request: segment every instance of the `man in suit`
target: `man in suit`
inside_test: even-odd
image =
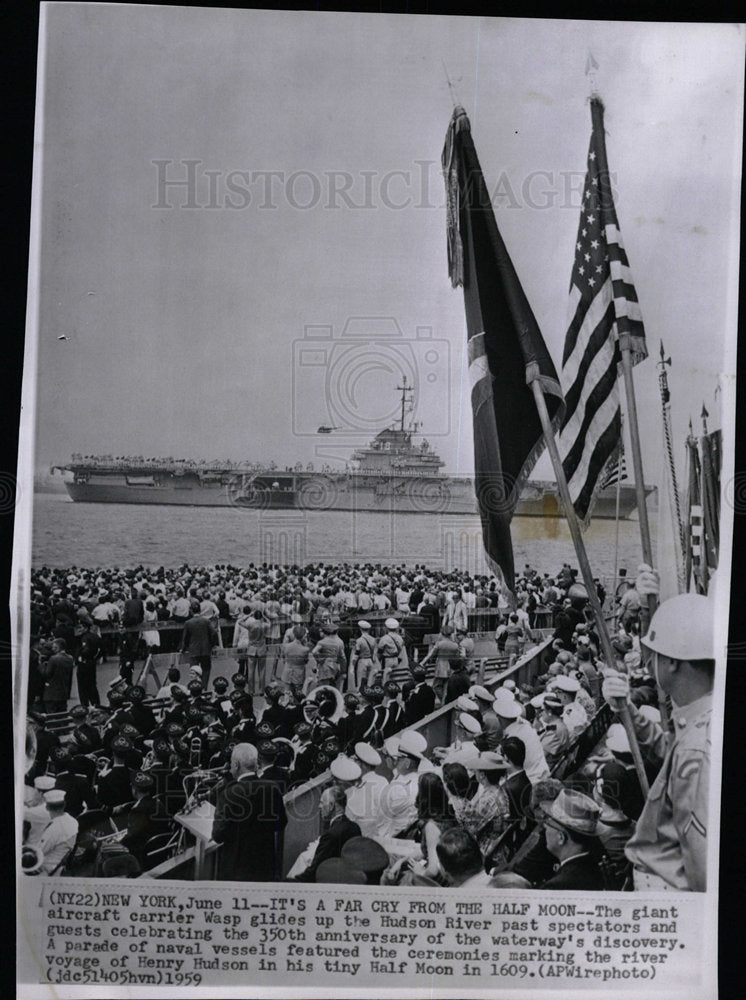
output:
[[[65,712],[70,695],[74,663],[73,659],[66,651],[66,644],[64,639],[59,638],[54,640],[53,647],[53,655],[45,662],[41,663],[39,669],[44,679],[43,704],[45,713]]]
[[[182,636],[181,652],[190,655],[191,664],[200,666],[202,671],[202,682],[205,688],[209,683],[211,668],[211,656],[212,648],[218,644],[217,633],[206,617],[201,615],[199,601],[193,600],[191,606],[192,616],[185,624]]]
[[[597,826],[600,808],[592,799],[580,792],[570,789],[563,789],[551,803],[542,803],[547,849],[556,859],[555,872],[540,888],[548,890],[600,891],[604,889],[603,875],[593,856],[593,847],[597,832]]]
[[[329,825],[320,838],[312,860],[309,865],[295,880],[303,882],[315,882],[317,868],[323,861],[340,856],[343,845],[351,838],[361,836],[360,826],[345,816],[346,799],[346,790],[337,784],[323,790],[320,801],[320,811],[322,826],[326,821]]]
[[[279,881],[282,876],[282,836],[287,819],[279,785],[275,782],[262,780],[257,777],[257,750],[252,744],[242,743],[235,746],[232,753],[230,768],[232,779],[218,794],[211,839],[222,845],[218,855],[217,879],[224,881]]]

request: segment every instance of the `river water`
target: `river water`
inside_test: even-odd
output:
[[[250,563],[365,562],[388,564],[424,564],[434,569],[458,568],[474,573],[485,571],[479,517],[430,514],[398,514],[327,511],[254,511],[229,507],[221,508],[75,503],[65,494],[35,493],[32,557],[34,567],[154,566],[209,565],[228,563],[242,567]],[[516,570],[528,563],[542,572],[556,572],[565,561],[577,566],[567,525],[561,519],[516,517],[511,524]],[[608,578],[614,571],[615,521],[596,519],[584,534],[593,574]],[[619,522],[619,565],[633,574],[642,557],[637,519]],[[650,529],[657,527],[653,516]]]

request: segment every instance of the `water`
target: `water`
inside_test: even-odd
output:
[[[328,562],[422,563],[434,569],[461,569],[472,573],[485,572],[479,518],[461,515],[364,513],[336,511],[253,511],[229,507],[219,508],[75,503],[65,494],[35,494],[32,556],[33,566],[162,566],[231,564]],[[567,525],[560,519],[516,517],[512,526],[515,565],[519,572],[527,562],[542,572],[556,572],[564,562],[577,565]],[[614,574],[615,524],[613,520],[594,520],[584,536],[593,573],[603,578]],[[619,522],[619,564],[632,574],[641,560],[639,525],[635,519]]]

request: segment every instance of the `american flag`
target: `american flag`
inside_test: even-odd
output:
[[[702,559],[703,549],[703,516],[701,478],[701,469],[696,439],[690,434],[687,443],[688,475],[688,528],[686,540],[685,573],[687,590],[693,587],[696,593],[707,593],[707,583],[706,560]]]
[[[603,490],[615,485],[619,482],[624,482],[627,478],[627,471],[624,453],[620,452],[617,460],[612,462],[600,483],[599,489]]]
[[[588,520],[599,485],[613,465],[621,437],[621,415],[617,371],[621,358],[619,338],[628,334],[635,365],[647,356],[642,318],[616,216],[606,156],[602,103],[594,97],[591,101],[592,130],[570,288],[568,328],[565,341],[561,378],[565,396],[566,410],[560,434],[559,448],[575,511],[582,522]]]

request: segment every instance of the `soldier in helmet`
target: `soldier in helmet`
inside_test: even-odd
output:
[[[706,891],[707,830],[710,757],[710,727],[714,673],[714,604],[707,596],[682,593],[663,603],[652,617],[648,633],[642,641],[653,654],[653,668],[658,685],[672,699],[674,735],[667,749],[665,731],[649,714],[642,714],[629,699],[628,677],[609,671],[603,683],[603,694],[613,709],[621,698],[627,703],[641,748],[649,756],[663,761],[625,851],[632,864],[635,890]],[[657,581],[647,566],[638,577],[637,588],[641,593],[657,591]]]

